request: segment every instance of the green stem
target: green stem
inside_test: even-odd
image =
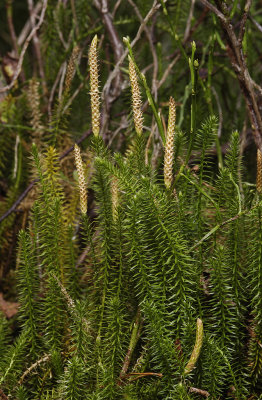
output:
[[[120,379],[124,377],[128,369],[133,352],[135,348],[141,332],[141,319],[140,310],[138,309],[132,331],[127,353],[124,362],[120,375]]]
[[[214,114],[212,102],[212,97],[211,90],[212,84],[211,79],[212,81],[213,65],[213,57],[215,38],[216,38],[215,33],[212,38],[211,43],[209,54],[208,63],[208,73],[207,94],[207,100],[210,114]],[[222,152],[219,139],[217,135],[216,136],[215,141],[217,152],[218,161],[218,165],[219,169],[223,169],[223,161]]]
[[[235,187],[237,191],[238,196],[239,210],[238,214],[240,215],[242,211],[241,202],[241,196],[240,192],[239,187],[234,180],[231,173],[230,174],[230,179]]]
[[[194,140],[196,132],[196,112],[197,108],[196,97],[197,82],[199,65],[198,60],[194,60],[194,57],[196,49],[196,45],[193,40],[192,44],[192,51],[191,58],[188,59],[191,77],[191,115],[190,132],[190,136],[188,149],[185,161],[183,165],[181,166],[179,171],[174,181],[173,187],[177,182],[183,173],[185,166],[187,165],[190,158],[193,147]]]
[[[19,141],[17,151],[17,170],[15,186],[15,190],[17,190],[19,187],[21,179],[22,169],[22,149],[20,137],[19,135]]]
[[[220,215],[220,212],[219,207],[215,201],[205,192],[202,188],[188,177],[187,177],[182,171],[180,175],[182,176],[189,182],[196,187],[199,191],[200,192],[207,198],[210,200],[215,207],[219,215]]]
[[[219,229],[225,225],[235,220],[241,216],[247,214],[248,214],[258,207],[260,207],[260,203],[257,204],[249,210],[244,210],[239,212],[239,213],[225,221],[219,224],[218,224],[210,230],[207,234],[202,237],[200,241],[199,241],[189,249],[189,253],[190,252],[200,245],[203,242],[210,236],[216,232]]]
[[[197,83],[198,71],[199,65],[198,60],[194,60],[195,50],[196,52],[196,46],[194,40],[192,43],[192,54],[188,61],[190,70],[191,78],[191,114],[190,135],[190,139],[189,146],[186,158],[185,164],[187,164],[189,160],[192,151],[196,130],[196,112],[197,108],[196,97]]]
[[[187,63],[188,59],[188,58],[184,48],[181,40],[175,30],[170,17],[167,10],[166,6],[163,0],[160,0],[163,10],[164,14],[167,18],[171,31],[173,38],[175,42],[178,46],[181,52],[181,53],[186,61]]]

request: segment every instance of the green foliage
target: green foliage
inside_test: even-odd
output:
[[[64,375],[61,380],[61,387],[59,391],[61,394],[61,398],[68,400],[80,400],[86,398],[86,387],[85,389],[86,375],[85,366],[83,362],[75,356],[73,356],[66,366]]]
[[[227,61],[221,61],[225,45],[215,17],[193,2],[179,0],[160,2],[162,6],[146,24],[145,35],[141,35],[141,21],[151,9],[152,1],[116,2],[109,6],[110,13],[85,0],[65,2],[49,0],[44,23],[39,32],[39,50],[45,57],[30,64],[31,56],[27,53],[23,68],[24,76],[0,102],[0,195],[3,199],[0,208],[3,213],[11,206],[30,177],[34,179],[34,189],[17,208],[17,212],[4,219],[0,228],[0,239],[2,247],[1,274],[16,268],[16,289],[3,287],[7,302],[17,296],[19,303],[18,317],[9,320],[0,313],[0,386],[6,396],[20,400],[78,400],[169,400],[173,399],[192,400],[207,397],[211,399],[259,399],[262,387],[262,195],[254,189],[254,178],[243,160],[243,144],[235,127],[242,131],[244,108]],[[72,145],[92,124],[88,104],[89,81],[87,77],[86,47],[95,32],[104,39],[99,48],[101,63],[99,67],[101,80],[108,90],[103,92],[101,134],[84,141],[82,148],[86,181],[82,183],[88,192],[88,213],[80,216],[75,167],[70,156]],[[106,77],[121,56],[123,43],[116,38],[124,36],[137,37],[140,46],[133,48],[129,39],[124,41],[136,66],[145,101],[143,108],[145,125],[141,135],[136,135],[130,117],[131,103],[127,86],[127,72],[124,64],[111,83]],[[166,189],[163,179],[167,104],[169,94],[175,97],[178,119],[175,131],[172,162],[173,182],[170,189]],[[261,72],[257,65],[249,24],[244,39],[244,50],[255,77]],[[27,81],[39,73],[39,92],[42,101],[36,101],[28,95]],[[66,87],[67,66],[73,49],[79,49],[70,77],[70,86]],[[204,335],[196,347],[196,319],[203,321]],[[235,1],[230,12],[237,19],[240,9]],[[33,121],[33,109],[40,125],[38,138]],[[194,33],[198,42],[189,44]],[[138,68],[145,68],[146,77]],[[255,18],[262,22],[258,11]],[[205,22],[197,32],[203,18]]]
[[[10,339],[9,336],[11,334],[10,329],[8,326],[7,320],[6,319],[2,313],[0,315],[0,354],[1,354],[3,358],[7,349],[7,345]]]
[[[21,249],[21,256],[19,272],[19,293],[21,319],[23,322],[23,327],[29,334],[30,342],[30,350],[34,358],[36,356],[39,338],[38,328],[39,320],[39,310],[37,310],[37,297],[39,294],[39,282],[38,271],[36,265],[36,256],[29,234],[21,230],[19,237]]]
[[[0,384],[8,390],[12,390],[17,384],[17,380],[21,374],[25,365],[25,362],[27,350],[27,341],[29,337],[29,333],[24,329],[19,336],[15,341],[8,349],[5,353],[3,358],[1,358],[0,367]]]

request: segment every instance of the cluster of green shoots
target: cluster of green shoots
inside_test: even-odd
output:
[[[0,333],[0,395],[15,399],[112,400],[123,399],[136,400],[201,399],[258,399],[262,380],[262,251],[261,154],[258,150],[257,186],[243,181],[238,132],[234,132],[223,163],[217,163],[211,150],[215,148],[221,154],[217,137],[217,118],[211,114],[200,127],[196,127],[196,86],[198,70],[194,42],[189,63],[191,75],[191,121],[189,134],[176,128],[176,103],[172,96],[169,100],[169,116],[166,130],[144,75],[139,70],[128,37],[124,41],[129,51],[129,75],[131,88],[134,130],[132,141],[124,155],[111,152],[104,143],[100,131],[100,101],[97,52],[98,39],[95,35],[89,50],[90,87],[93,135],[89,162],[85,163],[86,151],[75,145],[74,150],[77,181],[70,199],[61,183],[59,159],[54,146],[49,146],[44,157],[33,144],[32,152],[38,177],[37,190],[28,228],[19,233],[18,261],[19,325],[16,340],[11,344],[6,320],[1,316]],[[163,146],[163,161],[154,168],[146,131],[140,82],[145,91]],[[68,68],[64,98],[69,92],[78,50],[74,49]],[[42,127],[36,115],[35,123],[41,133]],[[32,82],[30,92],[34,96],[36,83]]]

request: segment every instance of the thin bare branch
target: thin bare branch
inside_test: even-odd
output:
[[[124,52],[118,61],[113,70],[108,78],[106,83],[104,86],[102,93],[102,100],[105,101],[105,98],[110,95],[109,93],[113,79],[116,77],[119,72],[121,64],[122,64],[128,53],[128,49],[125,49]],[[155,13],[161,6],[162,5],[158,4],[157,0],[154,0],[153,4],[140,26],[134,39],[131,43],[131,48],[134,47],[140,38],[145,26]]]
[[[115,28],[113,21],[113,15],[109,12],[108,5],[108,0],[103,0],[99,1],[95,1],[95,4],[102,16],[111,44],[114,54],[115,62],[117,62],[121,57],[124,51],[124,47],[122,42],[119,37],[117,30]],[[118,73],[114,78],[111,83],[110,92],[110,96],[105,97],[102,107],[101,118],[101,132],[103,136],[105,136],[109,122],[111,105],[120,94],[122,90],[122,84],[123,80],[122,73]]]
[[[72,95],[68,100],[63,110],[63,112],[66,112],[67,110],[71,105],[73,101],[77,96],[80,92],[81,90],[84,86],[86,82],[89,78],[89,74],[87,74],[87,75],[84,79],[84,81],[82,81]]]
[[[0,88],[0,93],[10,90],[15,84],[16,81],[21,71],[22,66],[25,54],[30,42],[34,36],[35,34],[40,28],[44,21],[48,0],[43,0],[43,5],[39,20],[37,24],[31,31],[26,40],[23,46],[18,62],[17,67],[11,82],[10,83],[10,84],[2,88]]]
[[[44,94],[45,93],[47,92],[47,87],[45,77],[43,62],[40,47],[39,38],[38,40],[37,30],[35,30],[36,25],[34,9],[33,1],[31,0],[27,0],[30,19],[31,27],[34,32],[32,39],[35,53],[39,69],[39,73],[41,78]]]
[[[114,6],[112,13],[112,17],[114,18],[118,8],[119,8],[120,4],[121,4],[122,0],[117,0],[117,1]]]
[[[30,31],[31,28],[30,17],[25,24],[23,28],[18,37],[17,42],[19,47],[22,46],[26,39]],[[39,19],[38,15],[41,10],[42,2],[40,1],[38,1],[33,10],[33,12],[35,16],[35,18]]]
[[[219,1],[216,2],[221,11],[206,0],[200,0],[202,3],[217,15],[220,20],[223,29],[225,33],[225,37],[228,45],[227,48],[227,52],[233,68],[236,74],[242,92],[246,102],[255,143],[257,147],[262,151],[262,120],[258,104],[258,100],[254,88],[254,84],[247,67],[242,46],[242,39],[244,32],[246,21],[251,4],[251,0],[248,0],[245,9],[243,16],[240,22],[240,33],[238,38],[233,29],[232,21],[223,14],[223,8]],[[227,6],[223,3],[224,8]]]
[[[6,0],[6,7],[7,21],[11,39],[13,47],[15,54],[15,56],[17,59],[19,54],[17,42],[17,38],[14,27],[13,22],[13,17],[12,0]]]
[[[204,5],[211,11],[215,13],[219,18],[225,22],[226,22],[226,19],[224,15],[212,4],[209,1],[205,0],[200,0],[202,3]]]
[[[52,113],[52,105],[55,93],[56,88],[59,83],[61,76],[66,65],[66,62],[63,62],[60,67],[53,85],[51,89],[49,98],[48,103],[48,108],[49,124],[51,123]]]
[[[19,58],[19,54],[18,41],[15,30],[13,22],[13,9],[12,4],[13,0],[6,0],[6,7],[7,21],[11,39],[13,45],[13,49],[15,57],[17,60]],[[25,80],[25,75],[23,70],[21,70],[20,78],[23,83]]]
[[[223,117],[222,108],[220,102],[219,97],[215,88],[213,86],[211,89],[213,93],[217,104],[219,119],[218,130],[217,135],[220,139],[222,133]]]
[[[193,16],[194,11],[195,3],[196,0],[192,0],[191,3],[191,5],[188,16],[186,27],[184,34],[183,42],[184,44],[187,40],[190,34],[191,24]]]
[[[156,51],[151,34],[147,26],[145,24],[144,30],[148,40],[153,59],[153,67],[152,86],[152,90],[155,102],[157,99],[157,84],[158,64],[158,60]],[[128,0],[128,1],[133,8],[141,24],[144,20],[137,6],[134,2],[133,0]]]
[[[167,67],[160,81],[158,82],[157,89],[159,89],[163,84],[169,75],[172,69],[177,62],[180,58],[181,54],[178,54]]]
[[[52,275],[55,280],[60,288],[61,292],[66,300],[69,313],[74,316],[74,315],[78,313],[74,300],[71,297],[66,289],[57,277],[53,274]],[[85,318],[82,319],[84,330],[88,333],[90,333],[90,325],[89,321]]]
[[[206,398],[210,396],[209,392],[208,392],[205,390],[199,389],[194,387],[190,387],[189,390],[190,393],[195,393],[200,395],[206,397]]]
[[[249,13],[252,2],[252,0],[247,0],[246,3],[244,10],[244,12],[240,23],[240,27],[238,39],[240,45],[241,45],[243,40],[246,28],[246,23]]]
[[[260,32],[262,33],[262,26],[250,15],[249,14],[249,18]]]
[[[26,370],[21,377],[18,382],[18,383],[20,386],[26,377],[28,375],[35,369],[40,365],[45,362],[49,361],[51,357],[51,354],[46,354],[48,355],[44,355],[41,359],[38,360],[29,367]]]
[[[79,28],[78,24],[76,11],[75,4],[75,0],[70,0],[71,9],[72,9],[73,18],[75,22],[75,27],[77,38],[79,35]]]

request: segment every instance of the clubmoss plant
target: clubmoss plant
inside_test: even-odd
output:
[[[238,132],[233,132],[224,162],[219,168],[212,155],[217,141],[218,119],[212,114],[199,123],[197,112],[197,92],[198,64],[194,58],[196,49],[193,43],[188,71],[191,75],[191,113],[188,117],[188,133],[176,128],[176,103],[171,95],[169,102],[169,113],[166,137],[163,137],[165,122],[158,112],[146,79],[135,60],[130,41],[126,40],[129,53],[129,76],[132,95],[133,118],[136,132],[129,147],[113,152],[100,136],[100,99],[98,83],[97,36],[94,36],[89,51],[90,85],[93,136],[82,148],[76,144],[73,148],[78,179],[78,189],[72,171],[65,177],[63,159],[55,145],[47,147],[45,152],[39,152],[36,143],[31,148],[37,175],[37,196],[30,214],[30,222],[19,234],[17,279],[20,305],[16,339],[10,345],[8,333],[0,339],[0,389],[11,398],[27,399],[158,400],[182,399],[192,400],[204,397],[212,399],[259,399],[262,376],[262,354],[260,345],[262,338],[262,249],[261,199],[242,178],[241,158]],[[146,125],[151,116],[143,113],[138,77],[142,83],[153,113],[153,121],[159,141],[163,140],[164,156],[158,164],[145,163],[145,148],[151,158],[150,146],[146,144],[147,134]],[[79,49],[75,49],[69,62],[64,89],[68,97]],[[93,162],[87,185],[81,152],[84,160],[90,153]],[[7,323],[0,317],[0,332],[6,329]],[[256,192],[260,193],[260,170],[259,165]],[[169,191],[174,185],[176,190],[176,197]],[[87,189],[89,194],[89,204],[87,208]]]

